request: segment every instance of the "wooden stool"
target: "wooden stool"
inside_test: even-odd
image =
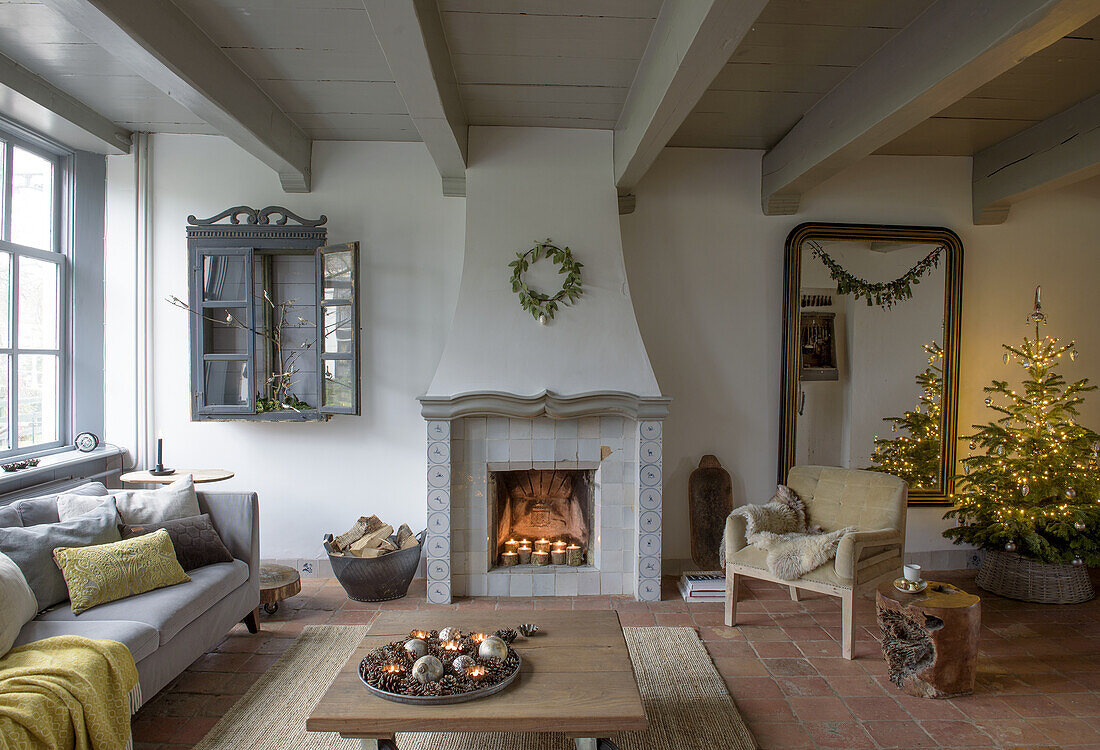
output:
[[[971,693],[975,685],[980,625],[980,598],[948,584],[928,580],[927,587],[921,592],[913,594],[898,591],[890,581],[879,585],[876,598],[878,622],[883,634],[882,647],[892,681],[905,692],[918,697],[938,698]]]
[[[269,614],[277,613],[280,601],[295,595],[301,591],[301,583],[299,571],[287,566],[275,564],[262,564],[260,570],[260,601],[265,611]]]

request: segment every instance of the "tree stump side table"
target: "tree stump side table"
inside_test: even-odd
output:
[[[262,564],[260,570],[260,601],[265,611],[269,614],[275,614],[279,607],[279,602],[299,593],[301,589],[300,573],[293,568],[287,566],[275,564]]]
[[[888,665],[890,679],[903,691],[917,697],[940,698],[970,693],[974,688],[977,670],[978,644],[980,632],[980,598],[948,584],[928,580],[927,587],[921,592],[912,594],[899,591],[890,581],[879,585],[876,598],[878,622],[882,631],[882,650]]]

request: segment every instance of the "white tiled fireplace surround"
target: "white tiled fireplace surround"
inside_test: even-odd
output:
[[[428,504],[426,551],[429,602],[446,603],[459,596],[567,596],[593,594],[630,594],[645,602],[660,598],[662,485],[661,469],[662,423],[657,419],[605,415],[572,418],[481,416],[459,417],[448,420],[427,418]],[[588,564],[574,569],[564,565],[490,569],[488,496],[489,472],[497,469],[594,469],[594,544]]]

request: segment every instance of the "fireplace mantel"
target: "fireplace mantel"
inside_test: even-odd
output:
[[[545,390],[538,395],[527,396],[495,391],[476,391],[450,396],[438,396],[426,395],[419,398],[424,418],[430,420],[448,420],[466,417],[507,417],[531,419],[542,416],[558,419],[575,419],[594,416],[619,416],[634,420],[662,420],[667,416],[671,398],[662,396],[642,396],[620,391],[595,391],[566,396]]]

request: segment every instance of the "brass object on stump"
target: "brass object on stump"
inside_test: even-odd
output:
[[[881,583],[876,596],[878,619],[883,634],[882,649],[888,665],[891,681],[906,693],[919,697],[938,698],[967,694],[973,691],[976,678],[981,615],[979,598],[947,583],[928,581],[927,587],[919,593],[909,594],[897,590],[891,582]]]

